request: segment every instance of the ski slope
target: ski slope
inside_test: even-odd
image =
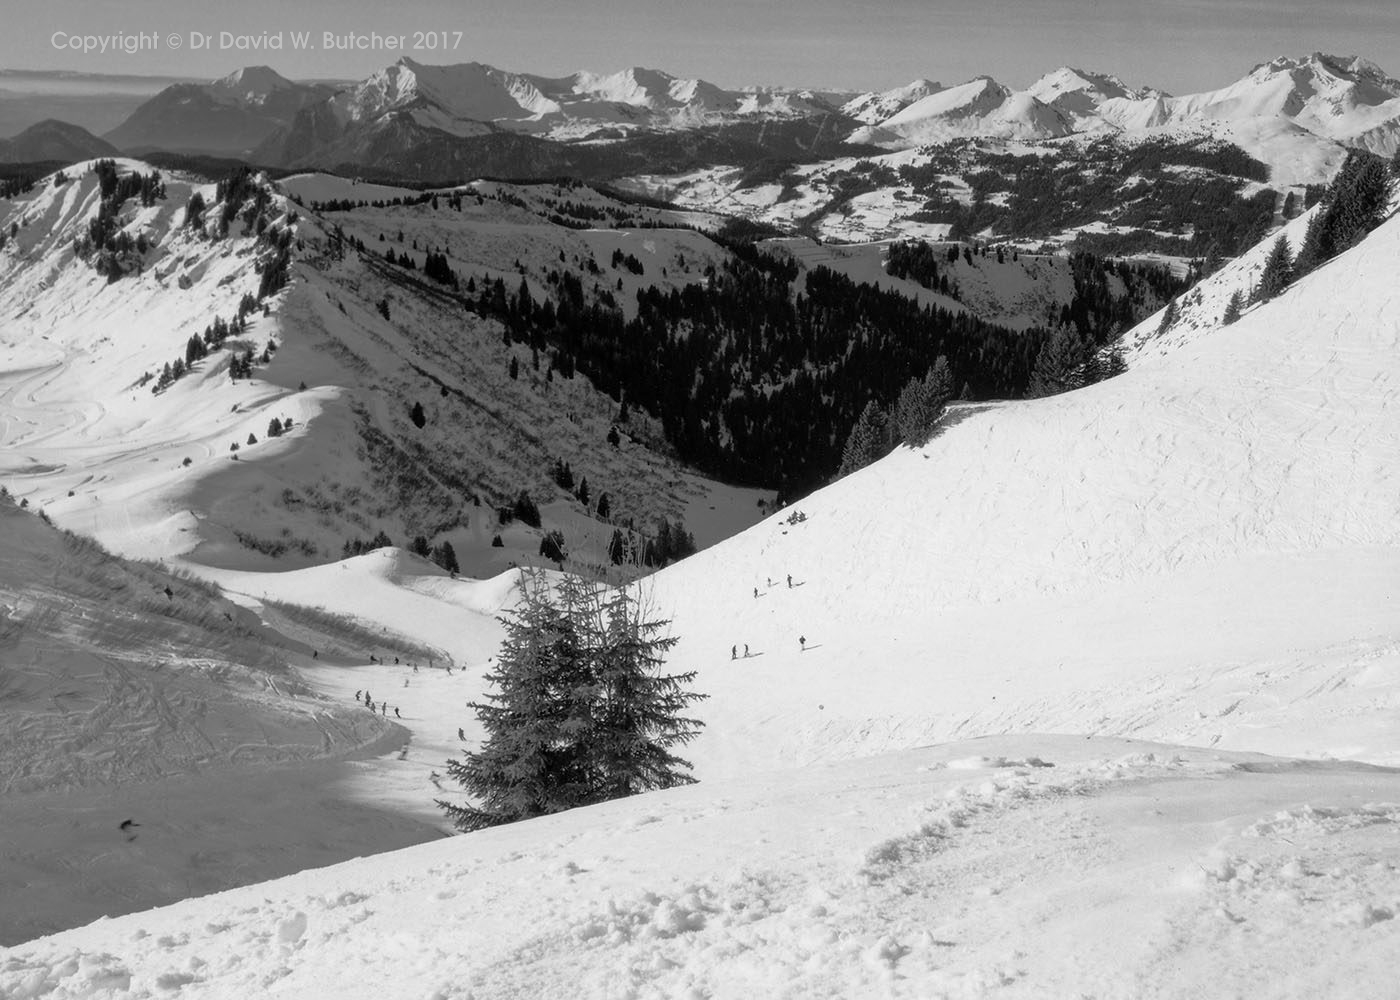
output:
[[[1173,349],[1118,378],[1048,400],[954,407],[929,446],[895,454],[654,578],[654,601],[675,617],[677,667],[699,670],[713,724],[695,748],[695,758],[723,774],[763,764],[802,763],[972,735],[1033,730],[1115,734],[1273,752],[1400,762],[1396,677],[1400,656],[1393,608],[1400,593],[1400,475],[1390,457],[1400,445],[1400,305],[1390,276],[1400,251],[1400,220],[1393,218],[1363,243],[1228,328],[1203,327],[1174,338]],[[755,656],[736,664],[728,659],[734,643],[747,644]]]
[[[704,733],[687,750],[700,784],[411,848],[66,931],[0,952],[0,996],[33,997],[530,997],[1291,997],[1387,995],[1400,940],[1400,572],[1400,299],[1392,280],[1400,249],[1400,218],[1393,218],[1361,244],[1225,329],[1201,320],[1143,351],[1127,375],[1049,400],[956,406],[928,446],[904,449],[643,582],[642,594],[680,637],[667,668],[696,671]],[[431,755],[449,753],[491,652],[485,618],[508,599],[508,577],[477,584],[435,578],[392,552],[291,574],[226,577],[240,602],[313,595],[368,624],[450,649],[462,670],[416,675],[407,664],[316,666],[305,675],[332,700],[370,684],[405,709],[409,754],[396,778],[378,763],[360,773],[360,791],[405,809],[415,785],[434,797]]]

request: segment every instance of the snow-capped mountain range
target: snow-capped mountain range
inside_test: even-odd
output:
[[[1319,137],[1389,155],[1395,151],[1400,133],[1400,83],[1364,59],[1314,54],[1300,59],[1281,57],[1255,67],[1247,76],[1221,89],[1176,97],[1154,89],[1132,89],[1116,77],[1064,67],[1048,73],[1023,91],[1014,91],[986,76],[921,98],[857,134],[856,139],[895,148],[961,137],[985,136],[1027,139],[1050,139],[1081,132],[1115,131],[1174,126],[1245,126],[1263,120],[1280,120]]]
[[[854,93],[783,87],[727,89],[706,81],[637,66],[609,74],[583,71],[559,78],[509,71],[478,62],[431,66],[404,58],[343,89],[294,83],[267,67],[248,67],[210,84],[176,84],[155,97],[104,138],[126,151],[160,148],[252,155],[258,161],[288,166],[352,162],[373,167],[387,148],[507,133],[557,141],[606,140],[747,122],[820,120],[827,136],[895,150],[968,137],[1031,141],[1149,129],[1183,129],[1266,147],[1259,135],[1280,135],[1362,147],[1388,156],[1400,147],[1400,82],[1363,58],[1316,54],[1272,59],[1224,88],[1181,96],[1130,85],[1114,75],[1061,66],[1019,90],[984,75],[952,86],[922,79],[883,91]]]

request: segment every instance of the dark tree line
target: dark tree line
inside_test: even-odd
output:
[[[1310,221],[1296,258],[1286,238],[1281,235],[1272,244],[1258,281],[1249,297],[1249,304],[1271,301],[1293,283],[1335,256],[1354,246],[1384,221],[1389,204],[1393,179],[1385,161],[1370,152],[1352,151],[1323,197],[1321,206]],[[1221,322],[1227,326],[1239,318],[1241,308],[1241,297],[1238,291],[1232,296]]]
[[[734,258],[707,273],[706,283],[665,290],[652,286],[637,292],[638,314],[631,321],[604,300],[589,301],[577,276],[566,273],[552,278],[556,299],[536,304],[524,285],[512,296],[498,279],[480,290],[478,311],[502,319],[507,340],[552,352],[552,366],[567,378],[577,369],[604,392],[654,413],[682,459],[726,480],[773,487],[797,496],[826,481],[838,468],[845,439],[868,398],[889,405],[911,377],[922,377],[938,354],[946,355],[954,381],[976,397],[1018,397],[1024,393],[1044,331],[1015,332],[967,315],[922,306],[907,298],[819,267],[807,273],[804,292],[796,293],[797,264],[736,243]]]

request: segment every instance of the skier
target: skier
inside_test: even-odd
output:
[[[792,589],[792,578],[789,573],[786,578],[787,585],[788,589]]]
[[[358,688],[355,694],[355,700],[361,700],[361,692]]]
[[[458,730],[458,735],[459,741],[465,741],[464,729],[460,726]]]
[[[737,645],[731,647],[731,660],[737,659]]]
[[[396,666],[400,664],[400,658],[396,656],[394,660]]]
[[[387,702],[383,702],[381,706],[381,715],[387,716]]]
[[[747,659],[750,655],[749,649],[749,645],[745,643],[745,656]]]
[[[313,659],[318,659],[318,652],[317,650],[313,650]]]
[[[802,651],[805,651],[805,634],[804,636],[800,636],[799,640]]]
[[[753,594],[754,598],[757,599],[758,597],[758,591],[757,587],[754,587]]]
[[[401,718],[400,712],[398,707],[396,705],[395,710],[396,719],[397,718]]]

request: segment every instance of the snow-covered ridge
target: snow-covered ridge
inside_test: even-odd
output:
[[[1114,99],[1141,100],[1166,96],[1160,92],[1150,88],[1141,90],[1132,88],[1112,74],[1096,73],[1070,67],[1062,67],[1043,76],[1029,87],[1026,92],[1038,100],[1065,113],[1084,116],[1093,116],[1104,101]]]
[[[218,240],[187,223],[187,206],[196,194],[208,205],[204,229],[215,229],[216,185],[178,173],[162,173],[166,197],[145,208],[133,197],[121,207],[116,231],[136,244],[124,264],[129,273],[113,282],[75,254],[75,246],[97,214],[101,193],[92,160],[65,168],[66,183],[48,176],[27,194],[0,203],[0,226],[17,229],[0,254],[0,374],[6,418],[0,428],[0,477],[84,469],[100,502],[83,529],[102,536],[101,524],[124,524],[120,539],[106,539],[122,554],[170,553],[193,545],[191,512],[177,497],[194,480],[182,460],[227,453],[229,441],[265,434],[271,414],[262,408],[283,394],[232,382],[228,370],[234,349],[261,351],[268,341],[282,341],[274,316],[252,315],[247,331],[204,359],[162,395],[152,395],[152,380],[216,319],[231,321],[244,297],[258,294],[261,268],[275,251],[235,220],[227,237]],[[267,212],[272,224],[286,228],[292,208],[283,196],[272,194]],[[119,174],[150,174],[154,168],[139,160],[117,159]],[[308,412],[297,407],[274,411],[302,423]],[[135,466],[143,470],[135,478],[113,473]]]
[[[1365,59],[1316,54],[1303,58],[1280,57],[1255,67],[1248,75],[1221,89],[1174,97],[1152,88],[1134,89],[1115,76],[1064,67],[1045,75],[1024,91],[1016,91],[983,77],[904,105],[885,119],[862,118],[870,123],[851,138],[897,149],[961,137],[1043,139],[1108,130],[1151,135],[1212,134],[1237,144],[1272,168],[1275,184],[1315,183],[1330,176],[1323,164],[1340,159],[1332,150],[1354,145],[1387,156],[1400,149],[1400,84]]]
[[[871,141],[888,145],[919,145],[940,142],[959,137],[980,136],[1010,139],[1045,139],[1068,135],[1074,130],[1067,115],[1024,91],[1013,91],[989,77],[980,77],[961,85],[934,92],[912,103],[874,127],[858,130],[853,136],[854,141]]]
[[[701,79],[676,77],[663,71],[638,67],[605,74],[583,70],[559,79],[505,71],[480,63],[434,66],[404,58],[333,98],[333,104],[348,120],[368,121],[399,109],[424,109],[418,120],[460,134],[465,122],[483,122],[541,134],[562,134],[572,129],[610,125],[661,127],[686,127],[702,123],[711,115],[808,113],[816,107],[830,108],[809,95],[779,91],[727,91]]]

